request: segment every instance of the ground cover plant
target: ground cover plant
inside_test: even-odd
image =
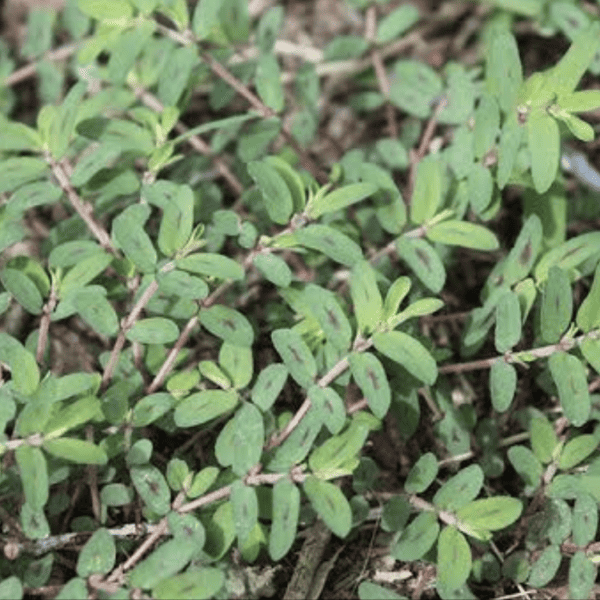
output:
[[[473,2],[331,0],[283,3],[236,0],[69,0],[30,8],[21,27],[17,13],[4,11],[10,30],[0,46],[0,458],[0,598],[317,598],[590,598],[598,596],[600,466],[600,246],[596,127],[600,106],[600,2],[534,0]]]

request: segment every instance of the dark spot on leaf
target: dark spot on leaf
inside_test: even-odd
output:
[[[367,374],[375,390],[378,390],[380,386],[379,385],[377,377],[375,373],[370,369],[367,369]]]
[[[581,245],[579,246],[578,246],[568,252],[563,256],[563,260],[575,254],[581,250],[585,247],[585,245]]]
[[[330,401],[326,401],[325,403],[325,407],[328,411],[329,412],[333,414],[333,407]]]
[[[331,237],[325,236],[324,235],[323,240],[327,245],[334,247],[335,246],[335,242]]]
[[[328,319],[330,323],[335,329],[339,329],[340,327],[339,321],[338,321],[336,316],[332,310],[328,308],[327,313]]]
[[[232,330],[235,330],[235,323],[230,319],[225,319],[224,321],[223,319],[223,324],[227,327]]]
[[[310,431],[307,429],[304,433],[300,442],[300,446],[304,446],[305,445],[309,438]]]
[[[532,253],[532,247],[531,240],[528,240],[521,253],[519,257],[519,260],[520,264],[526,265],[529,261],[531,257]]]
[[[290,347],[290,350],[293,355],[295,361],[301,363],[304,361],[302,359],[294,347]]]
[[[417,256],[422,263],[428,268],[430,267],[430,263],[428,255],[422,250],[420,249],[416,249],[416,252]]]
[[[148,484],[149,490],[154,494],[158,494],[160,488],[157,482],[155,481],[150,481]]]

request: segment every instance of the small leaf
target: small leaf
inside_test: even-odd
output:
[[[530,423],[530,433],[532,449],[537,459],[543,463],[548,463],[552,460],[554,452],[558,444],[558,439],[553,427],[549,420],[541,413],[533,416]]]
[[[317,513],[332,532],[339,537],[345,538],[350,530],[352,523],[352,514],[350,506],[346,498],[338,486],[326,481],[322,481],[310,474],[305,480],[303,486],[306,493],[313,507]]]
[[[596,372],[600,373],[600,339],[593,339],[588,337],[583,340],[580,345],[581,350],[583,355],[588,363],[596,370]]]
[[[127,257],[144,273],[153,273],[156,267],[157,257],[156,251],[148,235],[143,227],[150,214],[150,208],[146,205],[136,204],[128,207],[113,220],[112,236],[117,245],[121,248]]]
[[[94,285],[74,290],[69,297],[73,305],[83,320],[98,333],[105,336],[110,337],[116,334],[119,328],[119,324],[117,315],[114,309],[105,297],[106,291],[103,287]]]
[[[372,600],[376,598],[379,600],[407,600],[406,596],[401,596],[389,589],[369,581],[363,581],[359,584],[358,591],[358,596],[360,600]]]
[[[260,408],[264,411],[268,411],[276,400],[284,385],[288,376],[288,371],[285,365],[279,363],[269,365],[260,372],[256,382],[252,390],[252,401]]]
[[[390,405],[391,399],[391,391],[385,371],[379,360],[372,353],[366,352],[361,353],[351,353],[349,357],[350,367],[353,377],[367,400],[369,406],[375,416],[381,419],[386,415]]]
[[[312,353],[298,332],[293,329],[277,329],[270,334],[275,348],[281,357],[291,376],[302,386],[307,388],[314,380],[317,374],[317,367],[315,359]]]
[[[177,260],[176,261],[177,267],[183,270],[211,277],[222,279],[227,279],[240,280],[244,278],[244,270],[242,266],[232,259],[224,255],[208,253],[196,253]]]
[[[563,270],[557,267],[550,267],[545,285],[542,300],[540,319],[540,326],[542,338],[548,343],[557,343],[571,321],[573,303],[573,298],[569,278]]]
[[[471,550],[467,541],[462,533],[452,526],[446,526],[441,532],[438,539],[437,556],[437,572],[438,584],[449,590],[455,590],[465,583],[470,573],[472,562]]]
[[[37,315],[41,313],[44,300],[38,288],[32,279],[20,270],[9,268],[4,268],[0,273],[0,280],[5,288],[27,312]]]
[[[11,192],[23,185],[34,181],[41,178],[47,170],[48,166],[46,162],[40,159],[32,157],[23,156],[16,158],[7,158],[3,160],[2,169],[0,172],[0,193]]]
[[[498,352],[503,354],[509,350],[518,343],[522,335],[521,328],[521,317],[519,300],[517,296],[514,292],[506,291],[500,298],[496,307],[495,347]]]
[[[249,383],[252,377],[253,367],[253,357],[251,347],[232,345],[224,341],[219,352],[219,364],[225,371],[231,380],[234,389],[241,389],[246,387]]]
[[[390,99],[392,103],[409,114],[419,118],[427,118],[431,113],[431,105],[441,93],[443,88],[441,78],[428,64],[415,60],[400,60],[395,63],[391,78]]]
[[[439,469],[438,462],[434,454],[429,452],[420,457],[410,470],[405,483],[404,488],[408,493],[419,494],[423,493],[434,481]]]
[[[591,289],[579,308],[577,312],[576,323],[585,334],[596,328],[600,328],[600,263],[596,268]]]
[[[583,91],[575,92],[561,96],[558,102],[561,109],[567,112],[572,113],[592,111],[600,107],[600,90],[585,90]]]
[[[497,249],[499,245],[498,239],[493,232],[483,226],[464,221],[452,220],[441,222],[428,229],[426,234],[429,240],[433,242],[459,246],[479,250],[488,251]]]
[[[212,389],[195,393],[182,400],[177,406],[174,413],[174,419],[176,424],[180,427],[190,427],[207,422],[215,418],[232,410],[237,404],[239,399],[237,393],[231,390],[216,390]]]
[[[596,500],[590,495],[585,493],[579,495],[576,499],[573,511],[572,533],[574,543],[580,547],[585,547],[595,539],[598,523],[598,506]]]
[[[587,458],[598,446],[598,440],[596,436],[592,434],[582,434],[575,437],[567,442],[561,451],[560,457],[558,463],[559,468],[563,470],[568,470],[575,466]]]
[[[81,464],[90,464],[103,465],[107,463],[108,457],[103,449],[87,441],[69,438],[58,438],[54,439],[48,439],[44,441],[43,448],[52,455],[69,461]]]
[[[350,275],[350,291],[355,313],[360,331],[367,334],[375,330],[382,318],[382,298],[377,285],[375,272],[368,262],[363,260],[355,264]]]
[[[300,245],[319,251],[329,258],[346,266],[351,267],[358,261],[362,259],[362,252],[359,245],[347,236],[336,229],[327,225],[315,224],[311,224],[295,232],[295,238]]]
[[[166,296],[179,296],[186,299],[199,300],[203,299],[209,295],[209,287],[202,278],[193,276],[182,270],[174,270],[167,273],[158,272],[157,277],[157,282],[159,286],[159,291]]]
[[[412,269],[417,276],[428,289],[435,293],[439,293],[443,287],[446,279],[446,273],[442,262],[436,251],[423,239],[411,239],[401,235],[396,241],[396,246],[399,257]]]
[[[100,171],[105,168],[110,168],[121,153],[121,149],[114,145],[104,144],[91,151],[84,155],[78,162],[75,167],[71,176],[71,184],[76,187],[81,187]]]
[[[479,100],[479,104],[475,112],[474,144],[475,156],[477,160],[481,159],[484,155],[494,147],[500,124],[500,113],[498,104],[494,96],[484,93]]]
[[[281,258],[271,253],[267,254],[258,254],[253,258],[253,263],[257,270],[269,281],[275,285],[281,287],[287,287],[291,284],[293,275],[291,270],[285,261]]]
[[[413,5],[408,4],[401,6],[390,13],[379,21],[377,29],[376,39],[379,44],[383,44],[388,43],[401,36],[407,30],[419,20],[419,10]]]
[[[497,97],[501,110],[505,113],[509,113],[514,107],[519,89],[523,80],[522,68],[517,43],[512,33],[505,28],[493,28],[490,40],[486,48],[486,88]]]
[[[507,496],[499,496],[475,500],[457,510],[456,515],[462,525],[466,526],[470,529],[481,530],[488,530],[492,531],[502,529],[508,526],[518,519],[522,511],[523,507],[522,502],[518,499]],[[471,532],[463,528],[463,531]]]
[[[527,125],[528,141],[531,158],[531,168],[533,180],[536,191],[540,194],[548,190],[555,179],[558,168],[560,149],[560,136],[558,126],[555,119],[544,111],[535,110],[528,115]]]
[[[170,600],[176,598],[193,598],[199,600],[213,598],[223,586],[225,582],[225,575],[221,569],[212,567],[204,567],[197,569],[189,570],[185,572],[162,580],[152,589],[152,597],[158,600]]]
[[[437,378],[437,366],[435,361],[427,350],[414,338],[402,332],[396,331],[382,333],[376,333],[373,337],[373,342],[376,349],[387,357],[403,366],[407,371],[428,385],[432,385]]]
[[[515,116],[506,120],[501,129],[498,151],[497,186],[502,190],[509,180],[514,166],[517,159],[518,152],[525,129],[519,123],[515,114]]]
[[[392,283],[387,292],[383,309],[383,319],[386,321],[395,316],[398,311],[402,301],[408,293],[411,287],[411,279],[405,276],[401,276]]]
[[[571,559],[568,578],[569,582],[569,597],[575,599],[588,599],[593,588],[597,573],[596,567],[586,555],[584,551],[578,550]]]
[[[27,504],[34,512],[42,509],[48,501],[49,485],[46,459],[40,449],[25,444],[18,447],[15,451],[15,456],[19,470],[25,498]]]
[[[377,191],[377,187],[373,184],[369,182],[348,185],[321,196],[316,196],[307,208],[307,214],[312,219],[316,219],[324,214],[341,210],[362,200],[372,195]]]
[[[145,427],[159,418],[171,409],[174,404],[174,398],[170,393],[160,392],[143,397],[136,405],[133,410],[132,420],[132,424],[137,427]]]
[[[175,255],[177,251],[181,250],[189,240],[192,232],[193,222],[194,200],[194,195],[192,189],[187,185],[182,185],[177,187],[176,193],[172,194],[167,205],[163,207],[163,213],[160,225],[158,237],[158,246],[163,254],[170,257]]]
[[[490,391],[493,409],[499,412],[505,412],[509,409],[515,394],[517,382],[517,372],[514,366],[499,357],[492,365],[490,371]]]
[[[196,474],[186,494],[190,498],[195,498],[204,494],[214,483],[219,473],[219,469],[216,467],[205,467]]]
[[[245,476],[251,468],[259,463],[262,452],[264,441],[264,427],[263,418],[257,407],[250,403],[246,403],[239,409],[234,418],[234,458],[232,466],[233,472],[239,476]]]
[[[105,528],[101,528],[96,531],[83,547],[79,555],[77,565],[77,573],[79,577],[86,578],[95,573],[103,574],[107,574],[114,566],[116,558],[116,548],[113,536]]]
[[[538,559],[533,563],[527,583],[533,587],[540,588],[544,587],[552,580],[559,568],[562,557],[559,547],[555,545],[550,545],[540,555]]]
[[[147,464],[142,466],[133,466],[130,471],[132,482],[140,496],[149,509],[161,516],[167,514],[170,509],[170,491],[167,483],[163,475],[157,468],[152,465]]]
[[[277,156],[267,156],[264,161],[273,166],[286,183],[291,194],[294,212],[298,213],[303,211],[305,207],[306,197],[304,185],[302,179],[296,170],[285,160]]]
[[[330,387],[323,388],[315,384],[310,387],[308,391],[308,396],[313,406],[320,411],[324,425],[333,434],[339,433],[346,421],[346,409],[343,399]]]
[[[467,176],[468,194],[469,202],[475,213],[481,217],[492,201],[494,187],[493,184],[493,179],[489,168],[485,167],[482,163],[478,162],[473,164]]]
[[[411,220],[417,224],[422,224],[432,218],[437,212],[440,206],[442,199],[442,169],[440,160],[434,155],[429,155],[418,163],[413,195],[411,201]]]
[[[250,347],[254,340],[254,332],[248,320],[239,312],[231,308],[221,305],[215,305],[207,309],[201,309],[199,316],[200,323],[211,333],[229,343],[236,345]]]
[[[237,480],[232,484],[230,498],[233,510],[235,528],[239,543],[242,544],[246,541],[258,520],[258,502],[255,488],[244,484],[242,480]]]
[[[444,483],[436,493],[433,498],[433,504],[438,508],[442,510],[454,511],[471,502],[479,493],[483,484],[484,475],[480,465],[473,464],[463,469]]]
[[[291,193],[284,179],[272,165],[264,161],[252,161],[247,165],[248,172],[258,187],[262,195],[266,210],[271,220],[278,224],[287,224],[293,211],[293,202]]]
[[[283,110],[285,103],[285,99],[283,89],[281,82],[281,72],[276,57],[273,53],[267,53],[261,55],[258,60],[256,68],[255,83],[258,94],[264,103],[275,112],[279,112]]]
[[[80,10],[85,14],[97,20],[116,19],[127,19],[131,17],[133,13],[132,5],[126,0],[114,0],[109,8],[102,0],[77,0],[77,4]]]
[[[538,488],[541,482],[541,478],[543,473],[543,467],[537,456],[527,447],[519,445],[510,447],[507,453],[509,459],[513,467],[526,484],[526,491],[532,491]]]
[[[397,542],[392,546],[390,554],[397,560],[406,561],[413,561],[418,560],[424,556],[433,545],[438,537],[440,527],[435,513],[426,511],[421,513],[405,528]]]
[[[298,522],[300,506],[300,494],[298,489],[286,476],[277,482],[273,487],[272,506],[272,511],[273,517],[269,539],[269,554],[274,561],[278,561],[285,556],[290,549],[295,539]]]
[[[565,415],[574,426],[583,426],[588,420],[591,408],[591,402],[587,384],[587,377],[581,361],[573,355],[560,351],[550,356],[548,363],[552,377],[557,387],[560,401]]]

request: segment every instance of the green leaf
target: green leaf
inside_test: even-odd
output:
[[[73,135],[82,99],[88,88],[88,82],[80,80],[70,88],[61,106],[55,108],[55,112],[52,119],[50,131],[50,135],[43,141],[48,145],[50,152],[55,160],[60,160],[66,153]]]
[[[276,169],[279,174],[284,180],[289,189],[292,199],[293,208],[294,212],[300,213],[305,209],[306,197],[304,185],[302,179],[296,170],[285,160],[277,156],[269,156],[262,159],[267,163]],[[281,7],[273,7],[276,9]]]
[[[565,352],[559,351],[550,356],[548,363],[552,377],[557,387],[560,401],[565,415],[574,426],[583,426],[588,420],[591,408],[591,402],[587,384],[587,378],[584,367],[579,359]]]
[[[587,458],[598,446],[598,440],[596,436],[592,434],[579,435],[568,441],[562,449],[558,463],[559,468],[563,470],[568,470],[575,466]]]
[[[275,167],[265,161],[252,161],[247,166],[248,172],[258,187],[262,195],[266,210],[271,220],[278,224],[287,224],[290,218],[294,208],[291,192],[286,183]]]
[[[49,490],[49,484],[46,460],[42,452],[39,448],[24,444],[15,449],[15,457],[18,465],[26,503],[34,512],[42,509],[46,504],[48,500]]]
[[[586,142],[590,142],[594,140],[595,134],[594,130],[591,125],[579,118],[571,114],[560,114],[556,117],[565,123],[572,134],[579,139]]]
[[[167,483],[163,475],[157,468],[152,465],[147,464],[142,466],[133,466],[130,471],[131,478],[132,482],[138,493],[148,508],[155,513],[162,516],[168,513],[170,509],[170,491]]]
[[[547,278],[549,270],[554,265],[564,270],[569,273],[575,268],[591,257],[597,254],[600,242],[600,232],[591,232],[574,237],[545,253],[538,262],[535,268],[535,279],[538,284],[542,282]]]
[[[196,253],[177,260],[176,261],[177,267],[183,270],[211,277],[222,279],[227,279],[240,280],[244,278],[244,270],[242,266],[232,259],[224,255],[207,253]]]
[[[418,560],[424,556],[433,545],[438,537],[440,527],[434,512],[422,512],[405,528],[397,542],[392,546],[390,554],[397,560],[406,561],[413,561]]]
[[[218,337],[231,344],[249,347],[253,344],[254,338],[254,332],[251,325],[243,315],[234,309],[221,305],[216,305],[206,309],[201,309],[199,315],[199,321],[209,332]]]
[[[247,387],[252,377],[253,365],[253,357],[251,347],[232,345],[224,341],[219,352],[219,364],[225,371],[231,380],[235,389],[241,389]]]
[[[350,506],[346,498],[337,485],[318,479],[310,474],[305,480],[303,486],[305,491],[313,507],[329,529],[336,535],[342,538],[346,537],[350,530],[352,523],[352,514]]]
[[[344,402],[337,392],[329,387],[323,388],[315,384],[310,387],[308,391],[308,396],[313,406],[319,410],[322,416],[323,423],[332,434],[337,434],[343,427],[346,421],[346,408]]]
[[[106,291],[103,287],[94,285],[74,290],[69,297],[74,307],[84,321],[93,329],[100,334],[104,336],[110,337],[116,334],[119,328],[119,324],[117,315],[114,309],[105,297]]]
[[[596,372],[600,373],[600,339],[585,338],[581,343],[580,346],[582,353],[586,360],[596,371]]]
[[[117,158],[121,153],[121,149],[113,145],[104,144],[91,151],[84,155],[78,162],[75,167],[71,176],[71,184],[76,187],[81,187],[102,169],[111,167]]]
[[[400,36],[419,20],[419,11],[414,5],[406,4],[399,7],[380,20],[377,29],[376,39],[379,44],[387,44]]]
[[[572,293],[569,278],[562,269],[552,266],[548,272],[548,278],[545,284],[542,300],[540,320],[540,326],[542,338],[548,343],[554,343],[558,342],[565,331],[571,320],[573,304]]]
[[[55,600],[86,600],[88,596],[87,586],[84,578],[74,577],[67,582],[63,587],[55,598]]]
[[[180,427],[190,427],[207,422],[234,409],[238,402],[238,396],[236,392],[232,390],[215,390],[211,389],[195,393],[182,400],[177,406],[174,413],[175,423]]]
[[[596,499],[587,493],[578,495],[576,499],[573,511],[572,533],[574,543],[580,547],[585,547],[595,539],[598,523],[598,507]]]
[[[498,148],[498,165],[496,179],[498,187],[502,190],[509,180],[518,155],[518,151],[523,137],[524,129],[519,123],[517,117],[515,116],[506,120],[501,129],[500,138]]]
[[[428,385],[433,385],[437,377],[437,366],[434,360],[430,354],[417,340],[402,332],[396,331],[382,333],[376,333],[373,337],[373,342],[376,349],[387,357],[403,366],[407,371]]]
[[[133,496],[131,489],[123,484],[116,483],[105,485],[100,492],[100,499],[103,504],[107,506],[123,506],[132,502]]]
[[[318,322],[327,340],[332,343],[334,347],[343,352],[347,351],[351,343],[352,329],[345,313],[339,304],[335,294],[332,292],[314,284],[308,284],[305,289],[303,296],[310,309],[310,313]]]
[[[260,56],[258,60],[256,68],[255,83],[257,91],[264,104],[276,112],[282,111],[285,104],[285,99],[281,82],[281,74],[278,62],[273,53],[268,53]]]
[[[269,281],[275,285],[281,287],[287,287],[291,284],[293,275],[291,270],[285,261],[272,253],[267,254],[258,254],[253,258],[253,263],[257,270]]]
[[[530,433],[532,449],[537,459],[543,463],[549,463],[552,459],[556,448],[559,442],[553,426],[543,413],[538,413],[531,418],[530,427]]]
[[[258,502],[255,488],[244,484],[240,479],[232,483],[230,499],[232,505],[235,528],[239,543],[242,544],[246,541],[258,520]]]
[[[481,216],[488,208],[492,200],[494,186],[493,185],[493,179],[489,168],[485,167],[482,163],[478,162],[472,165],[467,177],[468,193],[469,203],[477,215]]]
[[[175,341],[179,336],[179,330],[176,324],[172,320],[161,317],[152,317],[137,321],[131,329],[126,334],[126,338],[132,341],[144,344],[167,344]]]
[[[597,22],[595,22],[576,37],[566,53],[561,59],[549,72],[551,78],[550,85],[556,95],[561,96],[572,93],[588,68],[597,50],[600,41],[599,36],[599,27]]]
[[[288,371],[284,364],[277,363],[269,365],[260,372],[252,391],[251,397],[253,402],[264,411],[268,411],[276,400],[282,389],[288,377]]]
[[[0,598],[3,600],[21,600],[23,596],[23,588],[22,584],[20,580],[17,576],[10,576],[0,582]]]
[[[21,508],[20,521],[23,528],[24,535],[30,539],[42,539],[48,537],[50,534],[50,527],[43,509],[42,508],[35,510],[32,509],[26,501]]]
[[[360,600],[371,600],[375,599],[382,600],[407,600],[406,596],[401,596],[389,589],[369,581],[362,581],[359,585],[357,592]]]
[[[447,526],[442,529],[438,539],[437,554],[437,582],[444,588],[450,590],[455,590],[465,583],[470,573],[472,562],[471,550],[467,541],[462,533],[452,526]]]
[[[219,469],[216,467],[205,467],[196,474],[186,494],[190,498],[195,498],[204,494],[214,483],[219,473]]]
[[[503,354],[508,351],[520,341],[522,333],[521,328],[521,317],[519,300],[516,294],[510,291],[506,291],[501,296],[497,304],[496,309],[495,344],[496,349],[499,353]]]
[[[502,529],[508,526],[518,519],[521,514],[523,507],[522,502],[518,499],[506,496],[499,496],[475,500],[457,510],[456,515],[461,524],[461,529],[470,535],[472,530],[487,530],[492,531]]]
[[[43,444],[43,448],[52,455],[65,460],[81,464],[90,464],[103,465],[107,463],[108,457],[103,449],[87,441],[69,438],[46,439]]]
[[[496,235],[488,229],[480,225],[464,221],[451,220],[441,222],[428,229],[426,234],[428,239],[432,242],[458,246],[486,251],[495,250],[500,246]]]
[[[577,312],[576,321],[580,329],[586,334],[593,329],[600,328],[600,264],[598,264],[594,273],[594,279],[590,290]]]
[[[62,407],[57,413],[56,411],[44,426],[43,432],[46,437],[57,437],[63,434],[67,431],[88,422],[100,412],[101,408],[100,400],[97,397],[89,395],[79,399],[66,406]]]
[[[536,191],[540,194],[548,190],[556,177],[558,168],[560,151],[560,137],[559,130],[556,120],[545,111],[535,110],[528,116],[527,124],[528,142],[531,158],[531,168],[533,180]]]
[[[422,455],[412,467],[408,474],[404,487],[408,493],[419,494],[423,493],[434,481],[439,469],[438,462],[432,451]]]
[[[131,4],[126,0],[113,0],[109,6],[102,0],[77,0],[78,8],[85,14],[97,20],[108,20],[127,19],[133,16],[133,10]]]
[[[387,292],[383,308],[383,320],[388,321],[396,315],[402,301],[408,293],[412,285],[410,279],[405,276],[401,276],[392,283]]]
[[[9,268],[4,268],[0,273],[0,280],[5,288],[27,312],[37,315],[41,314],[44,301],[40,292],[33,280],[20,270]]]
[[[263,418],[257,407],[250,403],[246,403],[239,409],[234,418],[234,458],[232,466],[233,472],[240,477],[246,475],[250,469],[259,463],[265,438]]]
[[[364,334],[372,333],[377,327],[381,321],[383,304],[381,295],[376,280],[376,275],[375,271],[367,261],[363,260],[356,263],[353,268],[350,277],[350,291],[359,330]]]
[[[132,424],[137,427],[145,427],[159,418],[171,409],[174,404],[174,399],[171,394],[164,392],[160,392],[146,396],[137,402],[133,410],[132,420]]]
[[[571,559],[568,576],[569,584],[569,597],[575,599],[585,599],[589,598],[592,591],[597,574],[597,568],[586,555],[585,551],[578,550]]]
[[[0,193],[10,192],[23,185],[39,179],[44,175],[48,168],[47,163],[40,159],[32,157],[23,156],[16,158],[8,158],[3,160],[2,165],[2,170],[0,170]]]
[[[79,262],[67,272],[60,282],[60,294],[63,298],[75,289],[84,287],[99,275],[111,264],[113,257],[106,252],[102,251],[92,255],[84,260]]]
[[[327,225],[315,224],[311,224],[295,232],[294,237],[300,245],[319,251],[329,258],[346,266],[351,267],[357,262],[362,259],[362,252],[359,245],[347,236],[336,229]]]
[[[526,484],[525,493],[533,491],[539,487],[543,471],[543,467],[537,456],[526,446],[516,445],[509,448],[507,455],[513,467]]]
[[[215,597],[215,596],[223,586],[225,582],[225,576],[222,570],[214,567],[206,567],[202,568],[196,568],[174,576],[164,579],[153,588],[152,593],[152,597],[158,600],[169,600],[177,598],[193,598],[199,600],[203,600]]]
[[[471,502],[479,493],[483,484],[484,475],[480,465],[474,464],[461,470],[445,482],[436,493],[433,498],[432,502],[438,509],[443,510],[454,511]]]
[[[208,286],[202,278],[189,275],[187,272],[180,270],[175,270],[167,273],[158,272],[157,277],[160,292],[167,296],[179,296],[183,298],[194,300],[201,300],[208,296],[209,292]]]
[[[0,126],[2,130],[2,137],[0,140],[0,151],[40,151],[42,148],[42,141],[37,131],[22,123],[10,121],[3,114],[0,118]]]
[[[405,236],[400,236],[396,241],[396,248],[399,256],[414,272],[424,285],[430,290],[435,293],[439,293],[443,288],[446,278],[446,273],[442,262],[436,251],[423,239],[412,239]]]
[[[112,236],[117,245],[142,273],[154,273],[157,260],[157,254],[150,238],[144,230],[143,226],[150,214],[150,208],[146,205],[136,204],[128,207],[118,216],[113,220]]]
[[[441,93],[443,88],[442,81],[436,72],[428,64],[415,60],[400,60],[395,63],[391,76],[390,99],[393,104],[409,114],[422,119],[427,118],[431,113],[431,105]]]
[[[187,46],[174,49],[170,55],[159,75],[157,95],[160,101],[166,106],[177,106],[178,103],[187,86],[194,69],[199,63],[198,53],[196,48],[191,46]]]
[[[498,104],[494,96],[484,93],[479,100],[479,104],[475,113],[474,144],[475,157],[478,161],[495,146],[495,142],[499,131],[500,119],[500,113]]]
[[[387,414],[391,401],[391,392],[386,373],[380,361],[372,353],[366,352],[361,353],[351,353],[349,357],[350,368],[353,376],[356,382],[367,400],[369,406],[375,416],[381,419]]]
[[[373,195],[377,191],[377,187],[372,183],[366,182],[347,185],[322,196],[318,194],[315,198],[307,207],[307,214],[309,218],[316,219],[323,215],[343,209]]]
[[[428,315],[440,309],[444,304],[442,300],[435,298],[421,298],[411,304],[404,310],[388,320],[387,324],[389,328],[394,328],[408,319],[421,316]]]
[[[278,353],[281,357],[291,376],[302,386],[306,388],[313,382],[317,374],[317,367],[315,359],[311,351],[298,332],[294,329],[279,329],[271,332],[271,338]]]
[[[522,69],[517,44],[515,39],[511,32],[504,28],[494,28],[489,42],[486,47],[486,68],[485,73],[487,90],[496,96],[501,109],[504,113],[509,113],[515,106],[517,95],[523,79]]]
[[[533,564],[527,582],[531,586],[537,588],[541,588],[547,585],[554,577],[559,568],[562,557],[559,547],[555,545],[551,545],[544,549],[538,558]]]
[[[515,394],[517,382],[517,372],[514,366],[499,357],[492,365],[490,371],[490,391],[493,409],[501,413],[505,412],[509,409]]]
[[[583,90],[585,91],[574,92],[570,94],[566,94],[561,96],[558,101],[560,108],[565,111],[570,113],[585,112],[594,110],[600,107],[600,90]]]
[[[116,558],[116,548],[113,536],[104,528],[99,528],[86,543],[79,554],[76,570],[79,577],[86,578],[95,573],[106,574],[111,571],[114,566]]]
[[[428,155],[418,163],[413,194],[411,200],[411,220],[417,224],[422,224],[432,218],[437,212],[440,206],[442,199],[442,164],[439,158],[433,155]]]
[[[158,245],[162,253],[167,256],[172,257],[178,251],[182,249],[189,240],[192,232],[194,214],[194,194],[191,188],[187,185],[182,185],[177,188],[177,193],[170,196],[170,201],[163,209],[163,215],[160,224],[158,239]]]
[[[273,517],[269,539],[269,554],[272,560],[277,562],[287,554],[295,540],[298,522],[300,506],[300,493],[297,487],[285,476],[277,482],[273,487],[272,506],[272,513]]]

